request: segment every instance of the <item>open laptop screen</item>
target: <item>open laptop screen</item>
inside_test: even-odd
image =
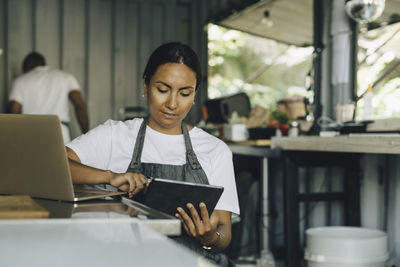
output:
[[[0,194],[24,194],[40,198],[70,201],[84,200],[88,198],[75,198],[73,186],[69,168],[66,150],[63,140],[60,121],[56,115],[33,115],[11,114],[0,114]],[[100,193],[92,194],[91,198],[100,198],[111,194],[108,191],[100,191]],[[123,194],[125,192],[111,192],[112,195]]]

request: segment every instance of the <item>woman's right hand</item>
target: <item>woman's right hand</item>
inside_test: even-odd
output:
[[[145,188],[145,183],[147,179],[143,174],[135,173],[127,172],[129,173],[112,173],[112,174],[109,180],[109,184],[129,193],[129,197],[132,197]]]

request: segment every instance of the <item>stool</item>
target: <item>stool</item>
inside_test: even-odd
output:
[[[360,226],[360,183],[359,160],[362,154],[356,153],[323,152],[305,151],[284,151],[283,154],[285,160],[284,179],[284,191],[285,235],[285,257],[286,267],[297,267],[301,266],[302,254],[302,247],[300,244],[300,235],[299,228],[300,224],[299,217],[299,204],[302,202],[318,202],[323,201],[328,202],[337,201],[341,201],[344,205],[343,209],[344,213],[344,222],[346,226]],[[319,167],[332,167],[339,166],[344,168],[344,181],[343,191],[339,192],[307,193],[299,193],[299,186],[298,167],[304,167],[308,168]]]

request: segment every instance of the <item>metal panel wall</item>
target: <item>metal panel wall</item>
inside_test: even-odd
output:
[[[112,73],[112,60],[113,56],[112,49],[112,11],[112,0],[93,0],[89,2],[88,19],[89,23],[88,28],[89,32],[88,33],[88,68],[87,85],[88,93],[87,97],[88,109],[91,119],[91,126],[97,125],[106,119],[111,117],[112,113],[112,83],[111,79]]]
[[[6,42],[7,28],[5,23],[1,23],[2,22],[6,21],[7,17],[7,2],[4,0],[0,0],[0,84],[0,88],[7,88],[7,78],[6,80],[7,74],[7,64],[6,58],[4,55],[4,51],[6,47]],[[7,91],[5,90],[0,90],[0,107],[2,107],[6,105]]]
[[[33,32],[33,1],[18,0],[16,1],[7,1],[6,5],[7,11],[6,23],[7,28],[6,45],[4,52],[4,55],[7,61],[7,70],[6,68],[8,84],[10,86],[12,80],[16,78],[21,72],[22,61],[26,54],[33,50],[34,45]],[[9,87],[4,89],[9,90]]]
[[[60,68],[74,75],[79,82],[89,110],[91,129],[109,118],[118,119],[118,111],[125,106],[147,105],[142,95],[143,89],[141,76],[149,55],[154,48],[166,41],[178,40],[190,45],[198,52],[203,69],[202,91],[197,93],[196,104],[188,116],[188,122],[195,123],[201,119],[201,104],[207,97],[207,35],[204,28],[210,13],[214,14],[230,5],[229,1],[213,4],[220,1],[175,0],[0,0],[0,47],[5,51],[0,58],[0,111],[5,112],[8,96],[13,80],[21,74],[22,59],[31,51],[37,51],[43,54],[51,67]],[[72,136],[80,135],[77,125],[72,114]]]
[[[115,40],[114,47],[114,76],[113,80],[114,94],[113,98],[115,107],[113,116],[118,117],[118,111],[125,106],[134,106],[141,105],[139,99],[143,93],[142,91],[140,70],[137,65],[138,54],[139,26],[138,20],[140,15],[139,10],[139,5],[137,2],[119,1],[115,3],[116,14],[119,14],[115,19],[115,27],[114,36]]]
[[[60,68],[61,56],[61,46],[62,39],[61,22],[62,17],[60,16],[61,10],[61,0],[35,0],[35,8],[33,11],[33,29],[32,27],[33,35],[32,34],[33,41],[33,49],[46,56],[46,64],[55,68]]]

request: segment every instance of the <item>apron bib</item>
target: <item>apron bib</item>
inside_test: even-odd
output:
[[[186,163],[182,165],[175,165],[151,163],[142,163],[141,158],[143,147],[148,118],[145,118],[142,123],[137,136],[132,158],[128,168],[126,172],[140,173],[148,177],[162,178],[166,179],[184,181],[202,184],[209,184],[208,179],[197,158],[193,150],[189,134],[186,125],[182,122],[182,130],[184,138],[186,150]]]
[[[186,163],[182,165],[175,165],[151,163],[142,163],[141,158],[143,147],[148,118],[145,118],[142,123],[138,133],[131,161],[126,172],[140,173],[148,177],[162,178],[166,179],[184,181],[203,184],[209,184],[208,179],[198,160],[196,155],[193,150],[189,134],[186,125],[182,122],[182,132],[184,137],[186,152]],[[225,254],[218,253],[214,253],[204,250],[200,244],[194,239],[185,234],[175,237],[170,237],[172,240],[190,248],[219,266],[230,266],[229,260]]]

